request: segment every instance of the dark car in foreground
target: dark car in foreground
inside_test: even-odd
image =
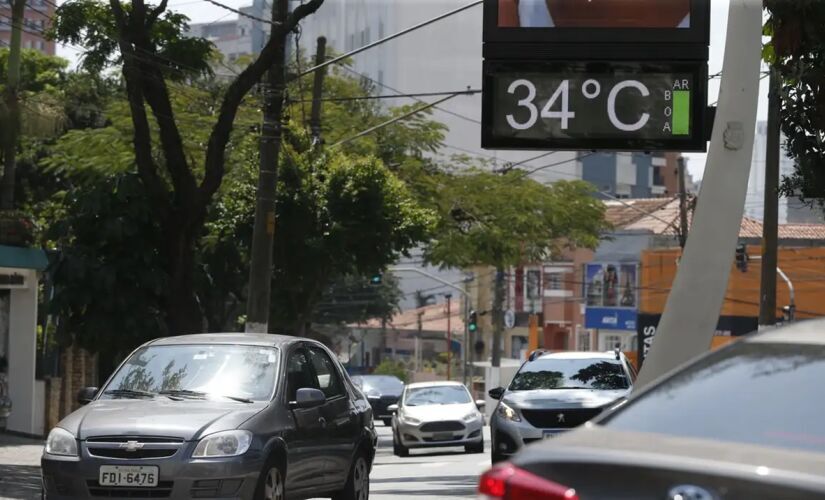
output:
[[[536,351],[520,368],[507,388],[496,388],[489,391],[489,396],[500,401],[490,419],[492,443],[491,456],[493,462],[501,461],[515,453],[525,445],[544,439],[551,439],[588,421],[629,394],[636,374],[632,366],[621,352],[555,352],[551,353]]]
[[[813,320],[750,336],[700,357],[657,380],[619,406],[577,430],[551,441],[527,447],[510,461],[485,472],[480,481],[480,494],[486,499],[670,499],[725,500],[754,498],[792,500],[825,498],[825,422],[821,395],[825,371],[825,321]]]
[[[47,499],[118,498],[212,498],[281,499],[325,496],[345,500],[368,499],[370,470],[375,451],[376,437],[369,404],[330,351],[315,341],[285,336],[246,334],[206,334],[156,339],[140,347],[127,358],[99,391],[93,387],[80,393],[85,406],[64,418],[49,434],[41,463],[45,495]]]
[[[353,382],[364,392],[373,410],[373,417],[378,420],[382,420],[385,426],[390,426],[392,419],[392,412],[387,409],[397,403],[404,389],[404,382],[395,376],[387,375],[360,375],[352,377]]]

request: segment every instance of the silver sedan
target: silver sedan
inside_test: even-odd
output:
[[[468,453],[482,453],[484,449],[483,432],[484,418],[479,409],[483,407],[484,401],[474,401],[466,387],[458,382],[427,382],[411,384],[406,387],[398,404],[390,407],[394,414],[392,418],[393,438],[393,446],[395,455],[403,457],[408,456],[410,448],[449,447],[463,446]]]

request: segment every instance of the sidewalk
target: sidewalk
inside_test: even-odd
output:
[[[0,499],[39,499],[41,488],[40,469],[39,465],[43,444],[42,440],[31,439],[0,433]]]

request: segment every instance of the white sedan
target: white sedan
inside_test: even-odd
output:
[[[482,453],[484,449],[483,430],[484,418],[480,410],[484,405],[484,400],[474,401],[466,387],[458,382],[426,382],[410,384],[406,387],[397,405],[389,406],[390,411],[395,411],[392,420],[394,454],[401,457],[408,456],[410,448],[449,447],[464,446],[466,453]]]

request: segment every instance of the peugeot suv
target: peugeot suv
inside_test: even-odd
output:
[[[552,438],[567,430],[579,426],[625,398],[631,390],[636,374],[633,367],[621,352],[568,352],[544,353],[539,351],[533,354],[521,367],[507,388],[496,388],[489,391],[490,398],[500,400],[490,419],[492,443],[492,462],[504,460],[526,444],[544,439]]]
[[[101,389],[83,389],[79,397],[84,406],[65,418],[49,433],[41,462],[45,497],[49,499],[76,499],[106,497],[282,499],[326,496],[344,500],[366,499],[369,491],[369,475],[377,441],[369,403],[361,391],[356,388],[333,354],[318,342],[286,336],[245,334],[206,334],[156,339],[138,348],[124,361]]]

